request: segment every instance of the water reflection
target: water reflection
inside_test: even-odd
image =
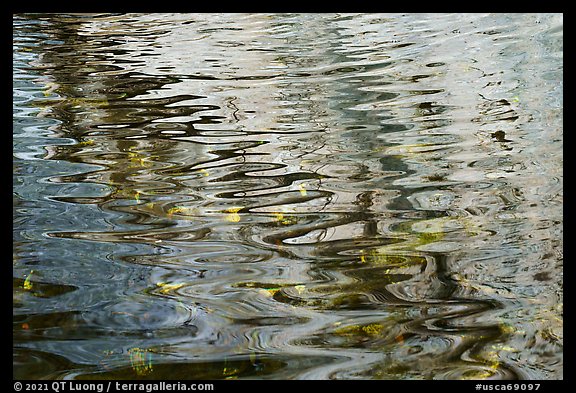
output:
[[[14,17],[14,377],[19,378],[148,378],[155,379],[290,378],[473,379],[562,378],[562,15],[489,15],[175,14],[107,15],[19,15]]]

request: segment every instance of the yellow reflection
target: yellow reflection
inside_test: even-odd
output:
[[[31,270],[29,275],[26,278],[23,284],[23,288],[26,290],[31,290],[33,286],[32,282],[31,281],[31,276],[33,272],[34,274],[34,270]]]
[[[170,292],[178,290],[178,289],[183,287],[187,284],[183,283],[170,284],[162,282],[159,282],[155,284],[160,288],[160,292],[164,294],[168,294]]]
[[[241,207],[233,207],[235,208],[230,208],[223,211],[226,213],[228,213],[224,218],[226,221],[235,223],[241,221],[241,216],[237,213],[243,208]]]
[[[132,369],[136,372],[137,375],[142,376],[147,375],[153,371],[152,360],[151,352],[147,349],[143,349],[135,347],[128,350],[128,352]]]

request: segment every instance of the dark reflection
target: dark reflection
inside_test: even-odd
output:
[[[18,378],[207,379],[244,378],[516,379],[562,377],[562,244],[561,101],[548,82],[531,78],[535,71],[516,59],[519,53],[540,53],[549,72],[545,77],[561,83],[554,70],[561,69],[561,18],[556,15],[465,15],[462,24],[451,16],[288,14],[277,15],[103,14],[99,15],[18,15],[14,17],[14,369]],[[544,18],[536,30],[543,48],[526,48],[524,38],[534,36],[523,18]],[[478,33],[463,41],[463,29]],[[549,141],[545,150],[535,149],[544,139]]]

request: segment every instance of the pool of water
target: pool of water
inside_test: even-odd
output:
[[[26,379],[563,379],[563,14],[315,14],[25,14],[13,16],[13,378]]]

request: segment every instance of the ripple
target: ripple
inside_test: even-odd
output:
[[[14,15],[13,101],[14,199],[14,374],[34,378],[140,379],[554,379],[562,376],[562,260],[562,131],[561,122],[562,18],[560,14],[274,14],[168,14]]]
[[[60,379],[67,373],[76,368],[73,363],[67,361],[64,357],[41,351],[36,351],[25,348],[14,348],[13,357],[13,363],[17,372],[13,377],[20,379],[26,379],[32,377],[36,378],[55,379]]]
[[[190,335],[194,336],[198,329],[194,323],[199,319],[202,312],[198,308],[187,307],[181,303],[172,304],[166,303],[154,302],[146,304],[133,299],[132,301],[119,302],[99,307],[99,310],[92,310],[88,312],[84,312],[82,316],[86,323],[97,328],[105,330],[109,332],[108,334],[138,334],[139,332],[151,334],[161,334],[163,330],[184,326]]]

